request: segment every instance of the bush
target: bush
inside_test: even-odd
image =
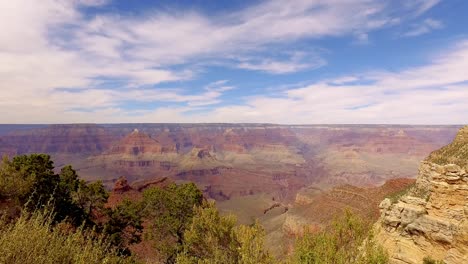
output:
[[[334,220],[330,226],[321,232],[314,234],[308,232],[296,241],[295,250],[291,262],[301,264],[324,264],[328,263],[341,264],[353,263],[372,264],[381,264],[388,263],[388,257],[385,251],[374,242],[371,231],[371,225],[367,223],[357,216],[349,211],[346,211],[344,215]]]
[[[213,203],[206,203],[201,206],[195,208],[195,214],[190,225],[184,235],[183,250],[177,257],[177,263],[182,264],[226,264],[265,264],[274,263],[273,260],[264,249],[264,232],[262,227],[257,223],[251,226],[240,225],[236,227],[236,219],[232,216],[221,216]]]
[[[62,229],[61,225],[53,226],[53,218],[50,214],[38,212],[28,216],[24,215],[19,218],[15,223],[9,224],[3,221],[0,222],[0,246],[1,250],[0,259],[0,263],[18,264],[33,263],[39,264],[72,263],[95,264],[102,263],[136,263],[130,258],[125,258],[118,255],[117,251],[113,248],[103,239],[81,229],[72,231]]]

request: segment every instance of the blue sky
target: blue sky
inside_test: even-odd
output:
[[[378,0],[208,1],[46,0],[0,1],[0,112],[0,123],[57,123],[186,122],[263,122],[289,124],[346,123],[429,124],[467,124],[468,117],[468,2],[463,0],[434,0],[392,1]]]

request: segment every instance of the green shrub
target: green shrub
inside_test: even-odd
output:
[[[190,225],[184,235],[183,250],[177,257],[177,263],[182,264],[266,264],[275,263],[269,255],[264,249],[264,232],[262,227],[257,223],[251,226],[240,225],[236,227],[236,219],[232,216],[221,216],[213,203],[205,203],[204,205],[195,208],[195,214]]]
[[[53,217],[46,213],[36,212],[29,216],[24,215],[17,219],[17,221],[9,224],[4,221],[0,221],[0,263],[19,264],[33,263],[40,264],[71,263],[95,264],[102,263],[136,263],[130,258],[125,258],[118,255],[117,251],[113,248],[103,239],[81,229],[63,228],[67,225],[53,225]]]
[[[334,220],[332,224],[324,230],[315,234],[307,232],[300,238],[296,241],[295,250],[291,260],[292,263],[303,264],[329,264],[327,263],[342,264],[354,263],[363,264],[383,264],[388,263],[388,256],[384,250],[374,242],[371,230],[371,225],[349,211],[346,211],[344,215]]]

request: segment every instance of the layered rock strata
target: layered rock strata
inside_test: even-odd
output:
[[[420,264],[426,256],[436,260],[440,260],[447,264],[468,263],[468,159],[464,158],[464,152],[468,144],[468,127],[464,127],[459,133],[453,143],[430,155],[426,160],[421,163],[416,185],[398,200],[392,201],[387,198],[380,203],[381,217],[376,225],[378,241],[389,251],[391,263],[400,264]],[[456,161],[457,164],[444,164],[444,161]],[[440,153],[448,156],[441,158]]]

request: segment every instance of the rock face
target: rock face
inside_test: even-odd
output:
[[[144,133],[140,133],[138,129],[135,129],[134,131],[123,139],[117,144],[112,147],[110,154],[125,154],[135,156],[142,154],[149,153],[162,153],[162,148],[161,144]]]
[[[131,190],[132,189],[128,183],[127,179],[126,178],[122,176],[116,181],[114,185],[113,192],[118,193],[123,193]]]
[[[14,147],[17,154],[28,153],[45,153],[52,154],[59,153],[88,155],[100,153],[108,148],[116,138],[114,134],[110,134],[103,128],[94,124],[75,124],[71,125],[53,125],[46,127],[28,130],[22,130],[11,133],[3,137],[4,142],[8,143],[12,147]],[[2,152],[1,147],[2,143],[0,141],[0,153]]]
[[[457,136],[453,143],[432,154],[420,165],[419,174],[415,186],[394,203],[388,199],[383,200],[380,205],[382,215],[376,225],[377,232],[377,238],[380,242],[389,252],[392,263],[422,263],[424,257],[428,256],[437,260],[443,260],[446,264],[468,263],[468,172],[467,159],[463,160],[463,155],[468,145],[468,137],[464,134],[468,132],[468,127],[464,127]],[[455,160],[460,165],[448,163]]]

